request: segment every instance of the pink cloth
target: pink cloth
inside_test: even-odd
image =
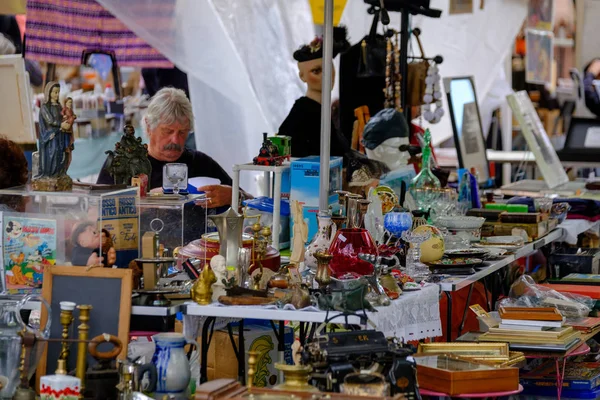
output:
[[[158,68],[170,68],[174,65],[159,52],[133,33],[119,20],[94,0],[28,0],[26,27],[27,31],[26,50],[26,57],[33,60],[50,62],[58,64],[80,65],[83,51],[99,50],[114,53],[119,66],[151,67]],[[160,28],[161,21],[171,20],[163,16],[169,16],[173,11],[171,2],[165,4],[155,3],[156,16],[151,22],[155,28]]]

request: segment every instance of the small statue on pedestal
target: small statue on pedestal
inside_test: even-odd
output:
[[[59,101],[60,85],[54,81],[46,83],[44,101],[40,108],[39,126],[40,130],[39,147],[39,171],[32,181],[33,190],[46,191],[64,191],[72,189],[72,179],[66,174],[70,160],[70,156],[67,151],[72,144],[68,132],[72,132],[73,118],[63,118],[62,113],[63,109]]]
[[[124,128],[124,133],[120,141],[115,144],[115,151],[105,151],[109,155],[105,167],[113,178],[115,184],[120,184],[131,185],[132,178],[143,173],[151,177],[152,166],[148,158],[148,148],[146,144],[142,144],[142,139],[139,137],[135,138],[135,131],[132,125],[126,125]]]

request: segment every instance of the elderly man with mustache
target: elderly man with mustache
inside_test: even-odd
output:
[[[206,192],[206,208],[216,208],[229,205],[231,201],[232,187],[231,189],[232,179],[214,159],[201,152],[185,148],[185,143],[193,124],[192,106],[183,90],[168,87],[160,90],[154,95],[147,109],[144,122],[149,139],[148,148],[149,157],[152,167],[152,172],[149,178],[149,189],[161,190],[163,179],[163,166],[168,163],[183,163],[188,165],[188,177],[209,177],[219,179],[221,184],[201,187],[197,190]],[[98,178],[96,183],[109,184],[115,183],[104,166]]]

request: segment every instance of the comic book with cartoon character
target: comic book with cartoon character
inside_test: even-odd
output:
[[[13,294],[41,293],[44,267],[55,264],[57,256],[57,220],[34,218],[12,213],[3,213],[2,224],[2,259],[4,266],[5,292]]]

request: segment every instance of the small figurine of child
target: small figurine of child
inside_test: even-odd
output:
[[[65,157],[67,157],[65,173],[68,168],[71,162],[72,156],[72,152],[74,149],[73,125],[76,118],[73,109],[73,100],[71,97],[67,97],[61,112],[62,118],[62,122],[68,124],[69,128],[68,130],[61,129],[63,133],[67,135],[65,142]]]

